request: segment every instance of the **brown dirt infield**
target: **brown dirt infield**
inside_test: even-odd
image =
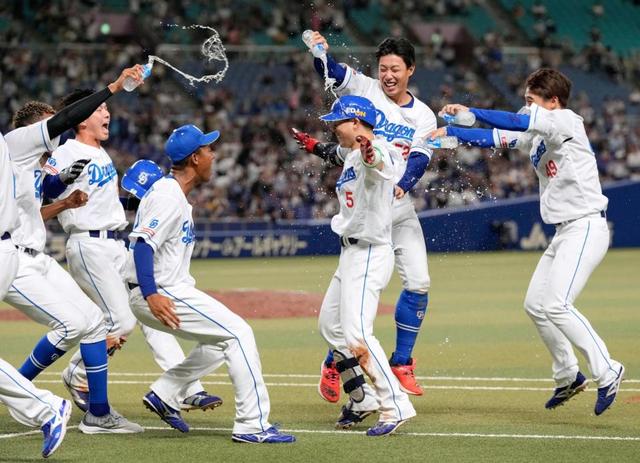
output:
[[[248,319],[264,319],[298,317],[317,317],[324,294],[310,293],[299,291],[276,291],[245,290],[241,291],[205,291],[224,304],[237,314]],[[0,309],[0,321],[15,321],[28,319],[22,313],[12,308],[7,308],[6,310]],[[394,313],[393,306],[386,304],[381,304],[377,313]]]

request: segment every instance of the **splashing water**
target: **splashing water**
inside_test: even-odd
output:
[[[149,56],[148,64],[152,66],[154,62],[158,62],[168,67],[181,75],[188,80],[191,86],[195,86],[196,82],[208,83],[212,81],[218,83],[222,81],[225,75],[229,65],[225,49],[218,32],[214,28],[197,24],[188,26],[180,26],[176,24],[167,24],[168,27],[179,27],[184,30],[204,29],[212,31],[213,35],[204,42],[201,47],[201,52],[203,56],[207,58],[207,62],[214,60],[224,62],[224,68],[220,71],[214,74],[197,77],[192,76],[184,72],[157,56],[153,55]]]

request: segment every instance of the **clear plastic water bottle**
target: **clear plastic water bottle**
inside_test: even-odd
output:
[[[132,79],[134,78],[126,77],[123,83],[123,87],[125,91],[130,92],[139,86],[139,84],[136,80]],[[150,63],[148,64],[142,65],[143,69],[142,78],[145,79],[151,74],[152,66],[154,66]]]
[[[426,147],[433,149],[454,149],[458,147],[459,143],[457,137],[453,136],[446,136],[442,137],[437,137],[434,139],[430,139],[426,140]]]
[[[313,30],[305,30],[302,35],[302,39],[305,44],[310,50],[312,54],[315,58],[320,58],[326,54],[326,50],[322,44],[317,44],[314,46],[312,41],[313,39]]]
[[[454,115],[446,113],[443,114],[442,117],[448,124],[453,124],[457,125],[470,127],[474,125],[476,121],[476,115],[469,111],[459,111]]]

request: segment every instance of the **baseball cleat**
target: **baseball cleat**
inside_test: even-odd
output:
[[[72,406],[68,400],[63,400],[59,410],[53,418],[43,425],[41,429],[44,435],[44,439],[42,451],[43,458],[47,458],[56,451],[65,437],[68,420],[70,419]]]
[[[86,434],[94,434],[113,433],[118,434],[141,433],[145,430],[139,425],[129,421],[112,408],[111,408],[110,412],[103,416],[94,416],[91,412],[87,412],[80,423],[77,429]]]
[[[562,387],[556,388],[551,398],[546,402],[545,407],[547,409],[552,409],[563,405],[573,397],[586,389],[588,384],[588,381],[581,372],[578,371],[575,381],[571,385]]]
[[[400,389],[407,394],[421,396],[424,392],[421,386],[417,382],[414,372],[416,364],[416,359],[411,358],[408,364],[404,365],[390,364],[393,373],[397,378],[400,384]]]
[[[67,369],[63,370],[62,375],[63,384],[69,393],[75,405],[81,410],[86,413],[88,411],[89,397],[89,393],[88,389],[86,390],[73,387],[67,378],[68,367]]]
[[[399,421],[384,422],[380,421],[372,427],[367,430],[366,435],[372,437],[380,437],[392,434],[402,425],[409,420],[397,420]]]
[[[143,397],[143,403],[145,407],[159,416],[162,421],[163,421],[173,428],[178,430],[184,433],[189,432],[189,426],[182,418],[179,411],[172,408],[152,391],[151,391]]]
[[[278,443],[292,443],[296,441],[295,436],[283,433],[278,430],[276,426],[273,426],[265,431],[259,433],[249,434],[232,434],[232,438],[233,442],[258,444],[263,443],[277,444]]]
[[[366,418],[371,415],[377,412],[377,410],[373,410],[355,411],[350,408],[354,405],[350,400],[346,406],[342,406],[340,415],[338,416],[338,420],[335,425],[337,429],[348,429],[352,427],[356,424],[362,422]]]
[[[223,400],[219,397],[209,394],[205,391],[201,391],[191,396],[186,398],[180,405],[180,409],[188,412],[192,410],[200,410],[204,411],[210,409],[215,409],[223,404]]]
[[[340,376],[334,361],[328,366],[324,360],[321,365],[321,377],[318,386],[318,392],[323,399],[329,402],[334,403],[338,402],[340,398]]]
[[[620,386],[623,376],[625,370],[624,366],[621,365],[617,376],[615,380],[607,386],[598,389],[597,398],[594,411],[596,416],[600,415],[608,409],[614,402]]]

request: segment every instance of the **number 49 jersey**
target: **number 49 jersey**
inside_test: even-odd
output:
[[[525,132],[513,132],[494,129],[494,145],[518,149],[528,153],[539,180],[540,196],[540,210],[543,221],[549,224],[554,224],[582,217],[605,210],[609,199],[602,194],[596,160],[586,133],[582,118],[569,109],[559,109],[550,111],[532,103],[529,129]]]
[[[342,173],[336,184],[336,191],[340,206],[340,212],[331,219],[331,229],[340,236],[358,239],[373,244],[391,244],[392,209],[394,200],[394,178],[401,158],[388,143],[377,139],[372,142],[374,149],[380,152],[384,166],[382,170],[366,167],[361,160],[361,154],[359,149],[353,150],[346,155]]]

